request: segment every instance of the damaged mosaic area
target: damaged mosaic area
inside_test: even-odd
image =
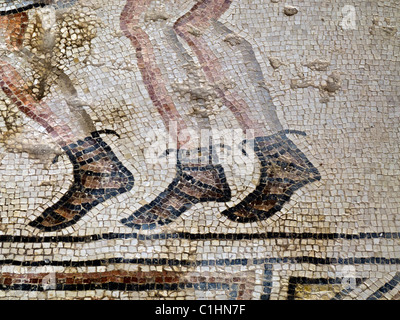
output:
[[[70,299],[351,300],[400,299],[399,203],[399,72],[399,9],[396,0],[373,2],[357,1],[207,0],[0,0],[0,299]]]

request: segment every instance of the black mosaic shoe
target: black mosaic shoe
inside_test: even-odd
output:
[[[264,137],[258,137],[251,141],[243,141],[244,144],[251,142],[254,143],[254,150],[261,164],[261,174],[259,182],[255,190],[248,195],[237,205],[222,212],[222,214],[226,216],[231,220],[238,222],[249,222],[267,219],[280,210],[285,202],[289,201],[293,193],[305,185],[321,179],[319,172],[293,142],[286,137],[286,134],[291,133],[306,135],[298,131],[286,130],[270,136]]]
[[[131,190],[134,184],[134,179],[132,173],[120,162],[111,149],[102,139],[99,134],[101,132],[94,132],[92,135],[73,144],[63,147],[73,165],[74,182],[66,194],[56,203],[52,206],[48,208],[35,220],[29,223],[30,226],[38,228],[44,231],[55,231],[73,225],[94,207],[99,204],[113,197]]]
[[[159,225],[163,225],[171,223],[183,213],[194,205],[200,202],[225,202],[230,200],[231,196],[231,191],[227,183],[224,171],[222,165],[207,164],[209,165],[191,164],[183,164],[178,162],[176,176],[166,190],[150,203],[140,208],[127,218],[120,221],[130,227],[138,229],[152,229]]]

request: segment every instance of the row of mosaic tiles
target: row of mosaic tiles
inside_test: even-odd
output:
[[[42,292],[50,290],[57,291],[82,291],[99,290],[122,291],[126,292],[133,291],[150,291],[154,290],[171,291],[178,291],[188,289],[207,291],[219,290],[228,292],[228,299],[249,299],[251,283],[248,278],[232,275],[225,278],[217,275],[211,276],[202,275],[197,277],[191,276],[187,279],[182,279],[176,272],[166,271],[133,272],[118,270],[117,271],[68,273],[27,273],[21,274],[3,273],[0,279],[0,290],[7,291],[35,291]],[[342,277],[313,278],[290,276],[288,280],[287,295],[288,300],[300,299],[302,291],[306,291],[302,286],[313,286],[317,287],[336,286],[338,292],[330,299],[335,300],[344,299],[351,292],[365,282],[368,278],[352,277],[353,286],[346,286],[346,281],[350,278]],[[400,273],[396,272],[390,279],[368,295],[367,300],[382,299],[385,294],[395,289],[400,281]],[[262,293],[259,299],[264,300],[270,299],[273,283],[273,265],[266,262],[263,267]],[[54,279],[50,286],[47,282],[50,274]]]
[[[195,261],[159,258],[134,258],[130,259],[122,258],[114,258],[77,261],[70,260],[56,261],[51,261],[47,259],[40,261],[21,261],[10,259],[0,260],[0,265],[27,266],[52,266],[75,267],[86,266],[84,267],[105,266],[112,264],[135,264],[167,266],[231,266],[238,265],[247,266],[250,262],[253,264],[276,263],[306,263],[318,265],[328,265],[332,264],[349,265],[375,264],[386,265],[400,265],[400,258],[370,257],[331,258],[323,258],[308,256],[301,256],[299,257],[267,258],[241,259],[229,259],[207,260]]]
[[[4,235],[0,235],[0,242],[83,242],[89,242],[102,240],[123,239],[153,240],[164,239],[177,239],[200,240],[218,239],[219,240],[244,240],[267,239],[345,239],[349,240],[356,239],[400,239],[400,232],[363,232],[355,234],[339,233],[306,233],[284,232],[276,232],[256,233],[252,234],[248,233],[210,233],[198,234],[186,232],[178,232],[176,233],[165,233],[148,235],[136,233],[111,233],[97,234],[82,236],[24,236]]]

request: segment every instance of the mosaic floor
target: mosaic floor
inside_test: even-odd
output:
[[[400,300],[400,201],[399,158],[400,10],[397,0],[373,1],[317,0],[0,0],[0,300],[54,299],[208,300]]]

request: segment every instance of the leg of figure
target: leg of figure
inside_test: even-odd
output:
[[[57,114],[43,101],[38,101],[33,96],[24,80],[12,65],[5,61],[0,61],[0,87],[9,99],[26,115],[44,127],[61,148],[66,152],[73,165],[74,182],[66,194],[56,203],[44,211],[36,220],[32,221],[30,225],[46,231],[55,231],[74,224],[93,207],[102,202],[121,193],[129,191],[133,185],[133,176],[120,162],[110,148],[100,137],[97,132],[89,133],[82,129],[73,127],[64,119]],[[10,14],[2,18],[1,25],[6,31],[6,36],[10,50],[21,47],[24,27],[19,26],[15,22],[24,22],[24,19],[15,18]],[[15,38],[10,36],[17,33]],[[8,21],[12,21],[10,28]]]
[[[29,90],[25,82],[16,70],[9,63],[0,60],[0,84],[3,91],[19,109],[21,111],[44,127],[46,130],[61,147],[63,147],[76,141],[76,137],[72,134],[72,130],[70,126],[59,118],[46,103],[38,103],[29,92]]]
[[[140,17],[152,0],[128,0],[121,14],[120,21],[120,27],[124,34],[131,42],[136,51],[137,62],[146,88],[153,103],[156,107],[161,116],[165,126],[168,132],[173,135],[174,131],[171,125],[176,122],[177,129],[176,136],[173,137],[179,147],[189,143],[190,137],[182,135],[187,129],[187,127],[177,110],[171,98],[165,88],[163,78],[155,60],[152,44],[146,32],[141,29],[140,21]]]
[[[108,199],[130,190],[133,186],[134,179],[131,173],[120,162],[107,144],[100,138],[99,134],[95,132],[84,138],[78,139],[69,126],[53,113],[50,107],[43,102],[37,102],[29,93],[23,80],[13,67],[4,61],[0,61],[0,87],[7,96],[25,114],[43,126],[46,130],[67,154],[74,166],[74,181],[68,192],[53,206],[45,210],[42,215],[30,223],[30,225],[47,231],[53,231],[64,228],[75,223],[92,208],[98,204]]]
[[[22,46],[23,38],[24,37],[28,22],[28,15],[26,12],[22,12],[11,16],[10,15],[4,16],[0,16],[0,24],[4,26],[7,46],[9,48],[12,50],[18,50]]]
[[[213,30],[220,32],[219,38],[223,39],[220,34],[227,34],[230,30],[217,25],[217,19],[229,8],[232,0],[201,0],[186,14],[175,22],[174,29],[179,36],[184,39],[196,54],[209,81],[215,84],[219,95],[227,106],[234,114],[243,130],[253,130],[255,138],[253,142],[255,153],[261,163],[261,175],[257,188],[237,205],[222,213],[231,219],[242,222],[265,219],[281,209],[282,205],[289,200],[294,191],[309,183],[320,179],[319,172],[296,146],[287,138],[287,134],[293,132],[288,130],[284,131],[279,121],[267,90],[255,98],[264,112],[264,121],[260,122],[259,117],[238,93],[228,88],[224,84],[226,78],[221,62],[222,57],[218,57],[210,47],[204,34],[213,26],[218,26]],[[243,39],[238,39],[237,44],[243,52],[249,53],[249,44]],[[250,64],[245,60],[242,65],[259,68],[259,76],[261,71],[257,62]]]
[[[135,49],[139,67],[145,84],[153,103],[157,108],[164,122],[167,129],[172,134],[170,126],[171,121],[176,122],[178,126],[177,145],[178,149],[177,168],[176,176],[166,190],[150,203],[142,207],[127,218],[122,220],[125,225],[139,229],[144,228],[153,228],[157,226],[170,223],[195,204],[200,202],[213,201],[227,201],[230,197],[230,191],[222,166],[213,163],[210,155],[208,154],[210,161],[200,163],[198,152],[191,157],[182,159],[182,148],[194,149],[198,146],[191,143],[191,137],[186,134],[182,135],[187,129],[187,125],[178,112],[172,98],[167,91],[162,73],[157,64],[153,45],[148,35],[142,28],[140,18],[153,0],[142,0],[136,1],[128,0],[126,5],[121,15],[121,28]],[[177,52],[181,55],[186,52]]]
[[[229,88],[230,85],[227,77],[221,65],[220,60],[209,47],[207,43],[207,39],[201,37],[219,17],[229,8],[231,1],[221,0],[202,0],[197,3],[189,12],[177,20],[174,26],[174,30],[180,37],[186,41],[198,58],[201,64],[208,81],[215,87],[218,95],[229,109],[233,112],[243,130],[253,130],[256,136],[264,136],[271,133],[271,128],[275,129],[276,132],[282,130],[279,122],[273,122],[267,118],[277,119],[277,117],[271,117],[271,115],[265,119],[268,123],[268,130],[266,127],[264,119],[260,119],[259,114],[248,107],[247,103],[233,90]]]

